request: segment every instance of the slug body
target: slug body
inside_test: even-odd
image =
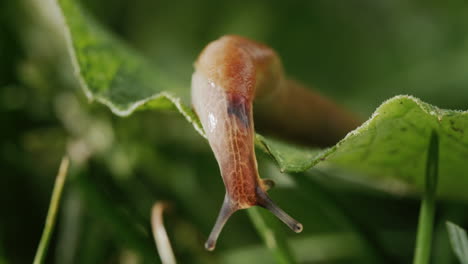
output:
[[[208,250],[213,250],[217,239],[224,225],[228,219],[235,211],[257,205],[269,210],[296,232],[302,231],[302,225],[288,215],[271,201],[266,192],[272,185],[272,181],[259,179],[254,146],[253,102],[255,97],[267,96],[282,86],[283,80],[283,74],[280,62],[273,50],[265,46],[237,36],[225,36],[209,44],[203,51],[195,64],[196,69],[192,77],[192,104],[201,121],[202,125],[219,166],[226,191],[224,202],[214,227],[205,245]]]

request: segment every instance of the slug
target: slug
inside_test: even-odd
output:
[[[259,178],[254,147],[255,132],[253,118],[253,107],[254,99],[259,122],[267,129],[285,132],[298,141],[306,142],[305,138],[315,138],[316,145],[326,145],[337,141],[358,124],[355,118],[330,101],[303,87],[298,83],[285,78],[280,59],[272,49],[264,45],[242,37],[229,35],[212,42],[203,50],[195,63],[195,71],[192,76],[191,94],[193,107],[200,120],[211,148],[218,163],[226,191],[225,197],[218,217],[205,245],[208,250],[214,250],[220,232],[231,215],[236,211],[254,206],[260,206],[270,211],[296,233],[302,232],[303,225],[291,217],[273,202],[266,191],[273,186],[273,181]]]

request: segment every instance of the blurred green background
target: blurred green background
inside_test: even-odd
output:
[[[47,263],[152,263],[159,262],[150,231],[149,214],[153,201],[169,200],[173,208],[166,217],[167,229],[179,263],[273,263],[274,259],[260,239],[244,211],[238,213],[230,220],[222,234],[215,253],[207,253],[202,246],[214,222],[224,195],[224,189],[216,162],[206,142],[177,113],[139,112],[127,118],[115,117],[105,106],[88,103],[74,76],[64,42],[62,21],[53,0],[2,0],[0,7],[0,263],[31,263],[43,226],[55,176],[61,157],[66,153],[71,157],[72,164]],[[188,101],[192,65],[201,49],[209,42],[225,34],[239,34],[265,43],[277,50],[289,75],[309,85],[367,118],[380,103],[396,94],[411,94],[439,107],[466,110],[468,106],[468,3],[461,1],[260,1],[225,1],[87,0],[82,2],[93,17],[149,60],[177,76],[186,84]],[[271,191],[272,198],[305,226],[304,232],[297,236],[280,224],[276,230],[285,233],[298,263],[408,263],[412,259],[419,204],[417,199],[386,194],[342,180],[315,170],[299,175],[281,175],[271,160],[260,155],[259,165],[261,176],[278,179],[278,187]],[[452,220],[463,226],[468,224],[466,205],[453,202],[439,202],[433,263],[455,263],[444,227],[444,220]],[[265,218],[277,224],[268,213]]]

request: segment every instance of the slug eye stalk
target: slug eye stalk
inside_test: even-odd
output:
[[[258,205],[268,210],[272,213],[280,220],[284,223],[293,231],[297,233],[298,233],[302,232],[303,228],[302,224],[297,221],[290,216],[274,203],[267,194],[260,189],[259,189],[257,193],[259,197]]]
[[[268,195],[259,187],[257,187],[258,205],[268,210],[272,213],[279,219],[283,222],[294,232],[299,233],[303,230],[302,224],[297,221],[290,216],[274,203]],[[233,213],[240,209],[237,209],[230,200],[229,195],[225,195],[224,201],[214,226],[210,234],[208,239],[205,244],[205,248],[210,251],[214,250],[218,238],[224,226]]]
[[[226,191],[224,201],[213,229],[205,245],[208,250],[214,250],[219,234],[230,216],[238,210],[256,206],[260,206],[270,211],[295,232],[299,233],[303,229],[302,224],[292,218],[273,202],[266,192],[274,183],[270,180],[261,180],[258,174],[254,145],[253,103],[255,98],[256,118],[265,130],[279,131],[289,137],[301,142],[312,142],[316,145],[328,145],[336,142],[359,124],[355,118],[328,100],[307,89],[295,82],[285,79],[280,60],[274,51],[266,46],[238,36],[225,36],[208,44],[195,63],[195,71],[192,77],[192,104],[200,120],[219,166]]]
[[[205,248],[210,251],[214,250],[216,245],[217,240],[223,228],[227,221],[230,217],[237,209],[234,208],[231,203],[228,196],[226,195],[220,211],[214,226],[205,244]]]

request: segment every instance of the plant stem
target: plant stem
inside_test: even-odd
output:
[[[413,259],[413,264],[428,264],[430,259],[433,229],[435,212],[436,192],[437,188],[438,168],[439,145],[438,136],[436,132],[432,130],[429,146],[426,167],[425,190],[423,197],[420,211],[417,235],[414,260]]]
[[[435,209],[435,205],[434,200],[432,197],[425,196],[423,199],[420,212],[418,228],[417,238],[415,251],[414,264],[425,264],[429,263],[430,252],[432,239],[433,225]]]
[[[63,188],[68,170],[69,164],[69,160],[67,157],[63,157],[59,169],[58,174],[55,181],[52,196],[47,215],[44,229],[41,238],[34,260],[33,264],[39,264],[44,263],[48,247],[53,230],[55,225],[55,221],[58,209]]]
[[[175,264],[176,262],[175,256],[167,233],[164,224],[163,216],[163,212],[169,207],[169,203],[160,201],[155,203],[152,208],[151,215],[151,222],[153,235],[160,258],[163,264]]]

